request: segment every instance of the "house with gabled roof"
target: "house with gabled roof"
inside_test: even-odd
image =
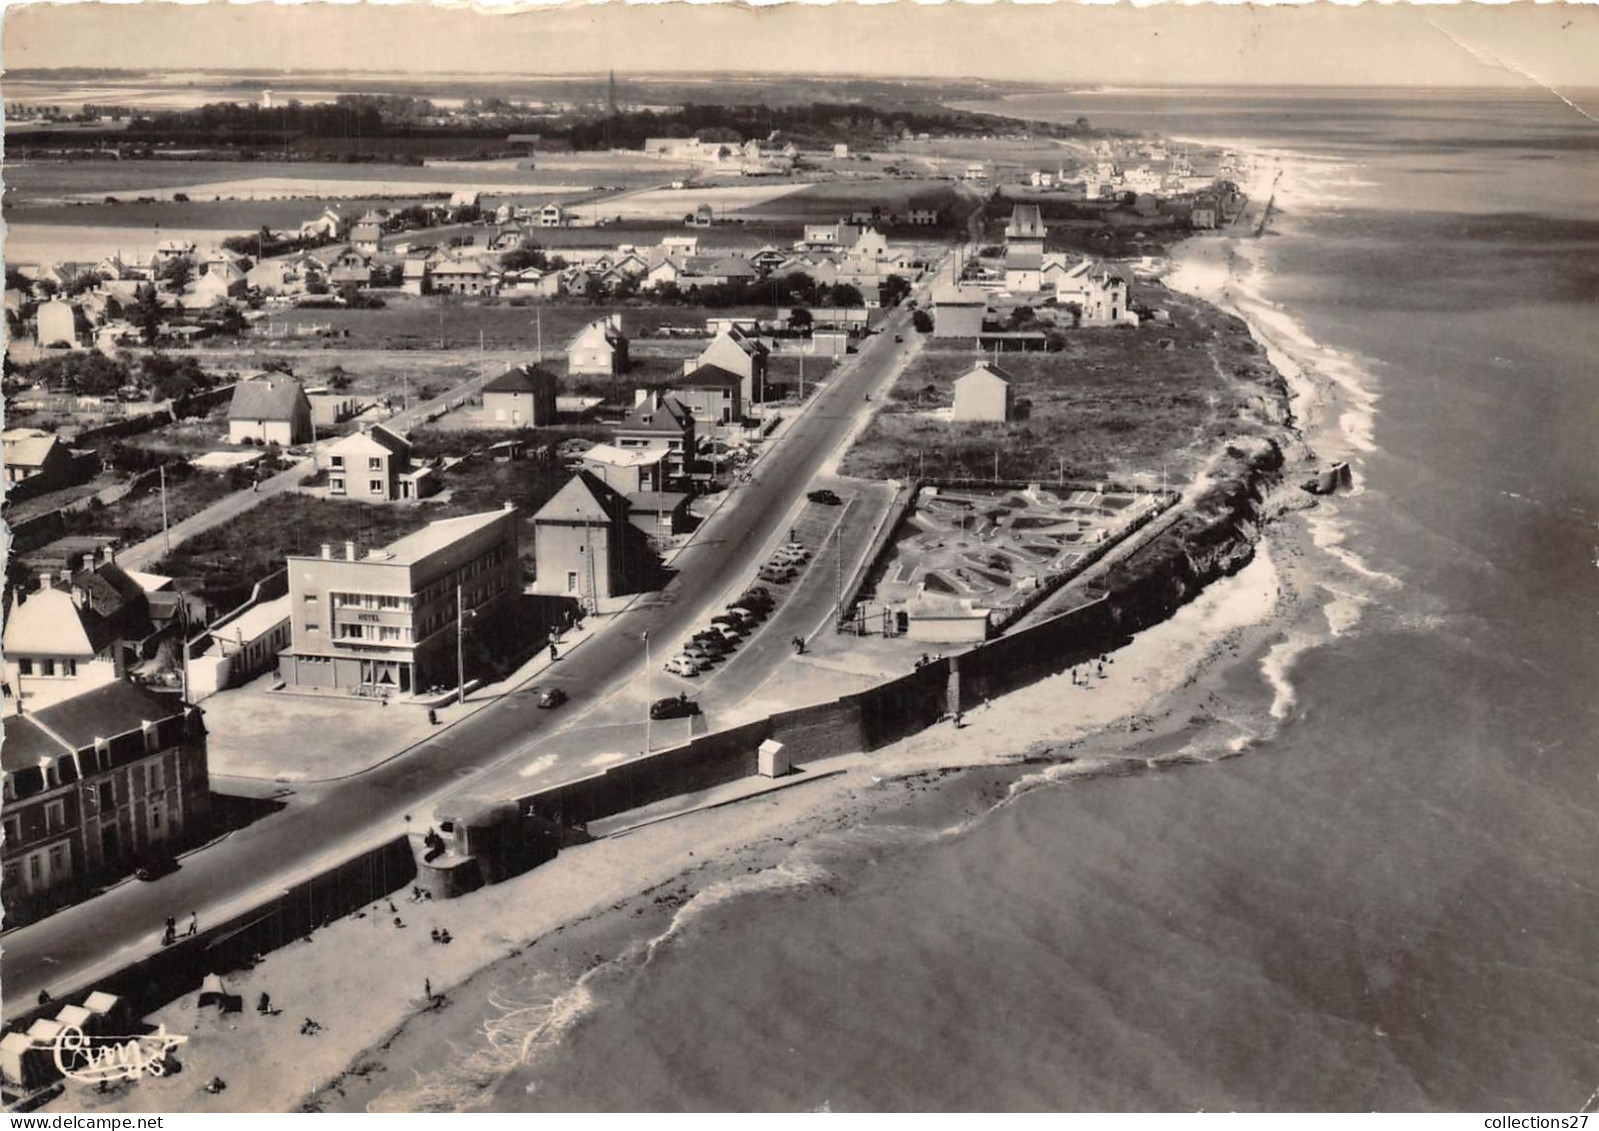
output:
[[[236,444],[251,441],[264,444],[276,443],[286,447],[312,439],[311,406],[301,384],[292,377],[280,374],[267,374],[236,384],[228,413],[230,442]]]
[[[385,502],[421,499],[437,490],[437,479],[431,467],[414,463],[411,442],[406,435],[378,424],[344,437],[326,449],[320,458],[328,470],[328,491],[330,496],[354,498],[367,502]]]
[[[610,376],[625,373],[629,365],[628,340],[621,330],[621,314],[614,313],[588,324],[574,337],[567,350],[569,375],[597,375]]]
[[[105,563],[70,575],[45,577],[39,591],[29,594],[18,592],[5,624],[3,642],[5,679],[8,709],[36,710],[123,678],[140,645],[154,634],[148,599],[141,588],[116,563]]]
[[[483,386],[482,393],[485,422],[488,426],[514,429],[547,426],[555,422],[556,408],[557,380],[553,374],[536,364],[514,367]]]
[[[597,608],[599,602],[634,590],[641,581],[646,560],[639,531],[630,524],[630,507],[625,496],[589,471],[580,470],[534,515],[536,576],[533,590],[540,594],[570,596],[579,600],[589,611]]]
[[[739,397],[745,407],[766,400],[765,390],[770,350],[759,339],[736,328],[730,328],[719,333],[694,361],[685,367],[690,375],[698,368],[707,366],[714,367],[737,374],[740,379]]]
[[[623,450],[658,448],[665,450],[664,477],[669,484],[688,478],[696,450],[696,426],[693,412],[675,395],[664,395],[657,389],[638,389],[632,408],[614,430],[614,445]]]
[[[954,382],[954,404],[951,417],[954,422],[975,423],[993,422],[1002,423],[1012,420],[1014,408],[1012,377],[996,365],[983,360]]]
[[[38,479],[43,484],[65,485],[72,479],[74,462],[70,450],[58,435],[35,428],[15,428],[2,432],[5,482],[9,484]]]
[[[674,384],[673,396],[692,414],[697,423],[706,425],[733,424],[742,421],[746,407],[742,391],[747,381],[738,374],[717,365],[696,365]]]
[[[200,711],[179,700],[121,680],[24,714],[7,713],[0,753],[4,777],[4,842],[0,849],[8,922],[27,921],[92,890],[91,880],[103,883],[124,874],[159,848],[193,842],[206,828],[210,799],[205,729]]]

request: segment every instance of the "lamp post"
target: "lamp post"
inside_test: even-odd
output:
[[[649,754],[652,743],[652,723],[650,686],[652,663],[649,633],[646,631],[641,634],[646,650],[645,684],[646,696],[646,739],[645,754]]]

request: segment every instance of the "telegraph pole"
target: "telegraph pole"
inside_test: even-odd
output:
[[[464,676],[464,615],[462,601],[462,585],[458,580],[457,589],[457,665],[458,687],[457,703],[463,706],[465,701]]]
[[[165,552],[169,554],[171,550],[166,485],[165,467],[164,462],[159,469],[159,475]]]

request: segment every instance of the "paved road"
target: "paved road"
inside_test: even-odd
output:
[[[536,709],[529,691],[514,692],[367,773],[316,792],[314,804],[291,805],[184,859],[181,869],[153,883],[132,882],[7,935],[0,968],[5,987],[5,1017],[26,1011],[42,988],[63,997],[157,946],[164,917],[198,911],[204,924],[244,912],[300,877],[309,875],[406,830],[406,814],[426,822],[438,799],[497,772],[515,780],[521,793],[593,772],[580,756],[531,759],[528,755],[557,729],[582,723],[585,712],[637,678],[645,655],[641,632],[661,641],[678,637],[743,586],[820,468],[870,407],[862,398],[887,388],[906,354],[891,339],[905,330],[909,315],[902,309],[824,387],[802,420],[764,457],[755,478],[741,486],[673,563],[678,575],[667,589],[638,601],[606,631],[587,641],[540,681],[560,680],[572,698],[568,705],[554,712]]]

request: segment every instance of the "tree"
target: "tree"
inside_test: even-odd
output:
[[[32,289],[33,283],[16,268],[8,265],[5,269],[5,290],[17,290],[27,293]]]
[[[791,311],[788,321],[791,329],[800,333],[808,333],[812,327],[813,319],[811,312],[807,309],[801,308],[795,308]]]
[[[180,257],[170,259],[159,268],[157,276],[164,281],[175,291],[182,291],[194,278],[194,266],[189,259]]]
[[[153,344],[159,336],[161,325],[161,309],[154,285],[146,284],[136,290],[136,302],[133,319],[140,329],[142,337],[146,344]]]
[[[827,288],[825,294],[825,305],[842,308],[859,307],[864,306],[864,299],[859,289],[854,285],[840,283]]]
[[[548,266],[548,258],[538,244],[525,244],[503,254],[500,259],[501,268],[511,271],[519,271],[531,268],[542,270]]]
[[[913,312],[912,319],[913,328],[920,333],[930,333],[933,328],[933,318],[924,310],[919,309]]]
[[[909,283],[902,275],[889,275],[880,285],[879,291],[882,305],[886,307],[896,307],[910,294],[911,288]]]

